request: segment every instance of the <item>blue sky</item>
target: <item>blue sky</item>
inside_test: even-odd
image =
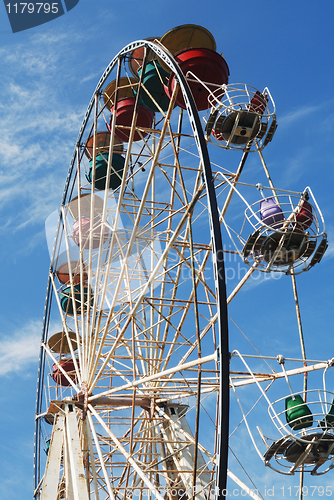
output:
[[[229,2],[175,1],[80,0],[79,4],[67,14],[49,23],[12,35],[4,6],[0,6],[0,173],[1,249],[0,370],[0,467],[1,473],[0,494],[3,499],[31,498],[34,415],[37,364],[49,260],[44,231],[45,218],[59,206],[67,172],[83,115],[100,76],[114,55],[131,41],[152,36],[160,36],[175,26],[187,23],[200,24],[212,32],[216,39],[218,52],[223,52],[230,69],[230,82],[244,82],[259,88],[269,87],[276,104],[279,127],[273,141],[263,152],[275,184],[279,187],[301,191],[309,184],[324,214],[331,244],[322,262],[297,280],[308,353],[310,358],[325,359],[333,357],[333,304],[334,226],[333,203],[334,170],[332,149],[334,130],[334,101],[333,88],[334,72],[332,27],[334,12],[333,1],[262,0]],[[254,282],[231,306],[231,314],[266,354],[273,348],[273,356],[288,346],[299,356],[298,344],[291,340],[292,331],[297,338],[291,282],[285,279]],[[253,156],[248,163],[245,179],[255,181],[259,162]],[[235,169],[239,158],[237,154],[221,151],[226,158],[226,168]],[[329,474],[317,484],[334,484]]]

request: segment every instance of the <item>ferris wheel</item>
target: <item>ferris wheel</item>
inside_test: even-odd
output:
[[[326,462],[325,472],[331,468],[334,447],[330,390],[317,391],[317,417],[305,413],[307,387],[295,394],[291,387],[292,370],[284,370],[284,358],[279,358],[282,376],[259,374],[236,348],[229,352],[226,307],[254,272],[294,274],[312,269],[321,259],[328,245],[322,213],[309,186],[296,193],[274,187],[261,152],[273,138],[277,126],[275,105],[269,89],[259,90],[244,84],[229,84],[229,69],[224,57],[217,52],[214,37],[202,27],[187,24],[168,31],[163,37],[132,42],[115,56],[100,79],[87,110],[71,162],[60,211],[50,215],[45,226],[52,255],[46,301],[37,393],[35,449],[35,499],[124,499],[148,497],[161,500],[224,498],[227,477],[251,498],[261,498],[252,485],[227,468],[230,386],[240,403],[241,418],[264,464],[277,470],[272,461],[293,463],[282,471],[293,474],[311,463],[314,474]],[[279,435],[269,442],[260,429],[257,434],[266,447],[263,453],[256,443],[249,416],[238,395],[238,387],[252,385],[259,391],[261,402],[267,401],[270,417]],[[239,281],[230,296],[226,298],[224,256],[227,252],[249,265],[249,271]],[[264,168],[262,182],[244,183],[241,176],[248,154],[258,154]],[[287,409],[279,409],[282,398],[268,399],[266,385],[283,378],[288,382]],[[230,148],[243,154],[237,169],[227,169],[224,162]],[[226,250],[222,243],[222,230],[234,249]],[[327,371],[331,364],[317,363],[316,369]],[[304,356],[298,372],[306,373]],[[321,464],[315,461],[322,446]]]

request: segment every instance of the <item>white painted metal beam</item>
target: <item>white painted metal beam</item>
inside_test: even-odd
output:
[[[66,422],[66,442],[68,450],[68,455],[70,466],[71,477],[73,489],[74,500],[89,500],[89,496],[87,488],[86,477],[83,461],[83,456],[75,408],[74,404],[66,404],[65,408]]]
[[[64,436],[64,431],[65,417],[63,413],[59,413],[56,417],[53,429],[49,450],[43,484],[41,494],[41,500],[57,500],[59,482],[61,458]]]

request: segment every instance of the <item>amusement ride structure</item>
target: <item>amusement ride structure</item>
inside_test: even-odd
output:
[[[314,267],[326,252],[327,240],[323,216],[311,188],[302,186],[298,193],[274,186],[262,153],[273,137],[277,126],[274,100],[268,88],[260,90],[246,84],[229,84],[229,68],[223,56],[217,52],[214,36],[201,26],[185,25],[174,28],[161,37],[132,42],[115,56],[101,77],[86,112],[69,169],[60,211],[50,215],[45,226],[52,257],[46,299],[36,402],[35,465],[34,499],[39,500],[116,500],[148,497],[160,500],[224,498],[227,494],[227,480],[248,498],[263,499],[260,489],[248,478],[241,480],[229,465],[229,435],[237,430],[229,426],[229,404],[239,408],[239,428],[246,429],[263,465],[286,476],[298,475],[302,499],[304,475],[322,475],[334,467],[334,394],[326,387],[326,374],[334,361],[306,360],[295,276]],[[244,354],[228,335],[227,307],[254,273],[281,274],[293,283],[302,353],[300,358],[268,357],[253,352]],[[228,297],[226,291],[224,260],[227,254],[248,267]],[[260,159],[261,168],[252,184],[242,176],[249,155]],[[224,160],[240,151],[236,170],[226,170]],[[312,383],[312,374],[323,372],[321,389]],[[260,404],[268,409],[260,421],[253,419]]]

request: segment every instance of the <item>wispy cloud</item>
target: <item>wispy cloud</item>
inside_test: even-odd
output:
[[[31,37],[29,45],[19,44],[12,46],[10,51],[5,48],[0,49],[0,59],[2,67],[2,78],[0,84],[0,127],[2,132],[0,138],[0,210],[2,214],[2,232],[8,228],[17,230],[30,225],[43,223],[47,215],[59,205],[66,175],[77,135],[85,110],[79,99],[75,101],[63,93],[62,81],[66,78],[67,82],[73,80],[73,87],[78,76],[73,70],[68,53],[76,39],[66,34],[40,34]]]
[[[323,103],[317,106],[303,106],[290,112],[285,115],[281,116],[279,120],[279,126],[282,127],[291,125],[291,124],[304,118],[318,112],[326,105]]]
[[[33,363],[37,366],[38,355],[42,328],[42,321],[31,321],[20,330],[16,331],[11,337],[4,336],[0,336],[0,376],[8,375],[15,372],[20,372]]]
[[[0,376],[9,376],[12,374],[23,371],[31,365],[37,367],[41,342],[42,328],[42,320],[30,320],[23,326],[14,331],[11,336],[3,335],[0,331]],[[62,330],[61,322],[54,321],[50,326],[49,331],[49,336]]]
[[[292,126],[294,127],[294,137],[297,131],[295,125],[299,122],[303,130],[307,129],[308,131],[312,130],[312,136],[315,140],[315,134],[319,135],[323,140],[333,128],[333,111],[334,99],[330,100],[322,101],[315,105],[302,105],[285,114],[286,115],[279,116],[278,125],[279,123],[279,130],[289,128]],[[314,147],[314,140],[311,146]],[[305,127],[306,122],[308,126]]]
[[[262,285],[264,285],[270,282],[279,280],[283,278],[285,276],[284,273],[277,272],[273,272],[267,273],[259,271],[256,270],[250,278],[245,285],[245,290],[250,290]]]

